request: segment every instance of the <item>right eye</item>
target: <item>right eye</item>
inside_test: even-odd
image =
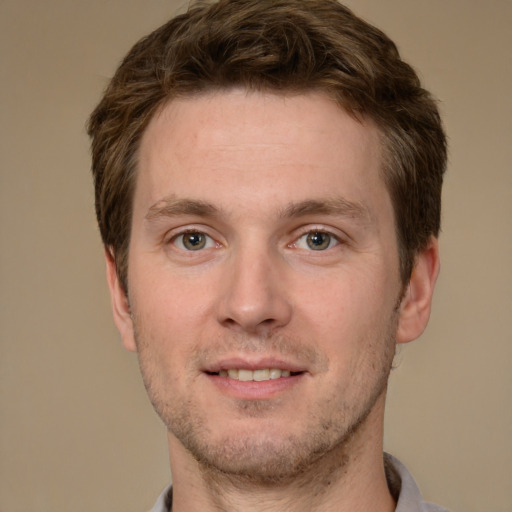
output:
[[[199,251],[203,249],[214,248],[216,245],[215,241],[210,237],[204,233],[199,231],[187,231],[189,232],[182,233],[173,237],[172,242],[177,248],[186,251]]]

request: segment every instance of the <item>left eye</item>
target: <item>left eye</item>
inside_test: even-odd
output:
[[[295,244],[296,247],[303,249],[307,249],[317,251],[323,251],[331,248],[339,244],[339,241],[332,235],[326,232],[318,231],[312,231],[305,234],[299,238]]]
[[[173,240],[174,245],[180,249],[187,251],[197,251],[208,248],[214,247],[215,243],[213,239],[204,233],[196,231],[191,231],[176,236]]]

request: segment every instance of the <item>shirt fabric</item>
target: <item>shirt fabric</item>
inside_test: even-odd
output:
[[[395,512],[448,512],[448,510],[439,506],[424,501],[415,480],[407,469],[399,460],[388,454],[384,454],[384,459],[387,479],[390,490],[397,503]],[[172,487],[170,486],[164,490],[151,510],[151,512],[169,512],[172,502]]]

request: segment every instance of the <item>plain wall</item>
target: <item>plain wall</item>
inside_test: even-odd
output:
[[[4,0],[0,2],[1,100],[2,123],[0,137],[0,306],[1,368],[0,505],[1,512],[135,511],[148,509],[169,478],[165,431],[147,401],[134,356],[123,351],[111,319],[100,240],[95,224],[88,144],[83,125],[122,56],[136,40],[171,17],[186,2],[155,0],[90,0],[86,3],[66,0]],[[415,475],[426,498],[462,512],[510,512],[512,505],[512,260],[512,117],[511,98],[512,3],[508,0],[352,0],[348,3],[355,11],[387,32],[440,100],[450,141],[450,163],[445,188],[441,244],[443,263],[430,325],[424,336],[403,350],[391,379],[385,438],[386,449],[402,459]]]

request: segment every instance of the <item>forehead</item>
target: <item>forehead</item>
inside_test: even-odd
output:
[[[355,119],[324,94],[316,93],[289,95],[231,90],[172,100],[161,109],[150,122],[143,136],[140,147],[136,199],[150,205],[169,195],[188,196],[195,194],[216,194],[216,199],[228,203],[245,202],[247,207],[251,200],[267,200],[271,197],[297,195],[296,200],[305,200],[316,194],[319,198],[342,194],[351,195],[354,201],[359,201],[366,191],[384,186],[380,178],[380,165],[381,159],[379,131],[371,121]]]

